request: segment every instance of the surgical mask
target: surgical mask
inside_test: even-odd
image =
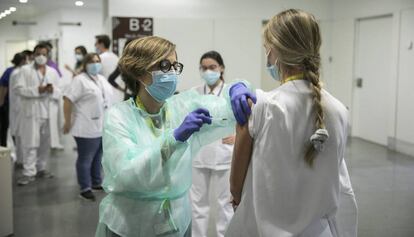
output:
[[[175,71],[170,71],[166,73],[163,72],[159,70],[160,71],[154,71],[150,74],[152,74],[152,79],[153,81],[151,85],[147,86],[145,88],[150,95],[158,102],[163,102],[167,99],[173,95],[176,90],[178,76]]]
[[[274,80],[279,81],[281,80],[278,69],[277,69],[275,65],[269,65],[271,66],[267,66],[267,69],[269,73]]]
[[[208,85],[211,86],[213,85],[220,79],[221,73],[216,71],[208,70],[206,71],[201,73],[201,77],[205,80]]]
[[[37,65],[45,65],[47,62],[47,57],[43,55],[39,55],[35,57],[34,60]]]
[[[88,74],[95,76],[102,70],[102,64],[100,63],[89,63],[91,64],[87,64],[86,69]]]
[[[279,81],[281,80],[279,73],[279,71],[277,67],[275,66],[277,63],[277,59],[276,59],[274,64],[270,65],[269,62],[266,68],[269,73],[274,80]],[[266,54],[267,59],[270,54],[271,50],[269,50]]]
[[[84,56],[81,54],[75,54],[75,57],[77,62],[81,62],[83,60]]]
[[[97,47],[96,46],[95,51],[97,54],[101,54],[101,50]]]

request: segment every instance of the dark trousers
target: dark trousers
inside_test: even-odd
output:
[[[7,145],[7,134],[9,126],[9,106],[8,104],[4,104],[4,105],[0,107],[0,146],[6,147]]]
[[[102,138],[88,138],[74,137],[77,145],[78,157],[76,164],[76,168],[78,181],[82,193],[89,190],[93,187],[100,186],[102,182],[101,167],[102,153]]]

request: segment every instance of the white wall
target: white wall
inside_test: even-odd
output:
[[[333,4],[331,29],[332,33],[332,48],[331,52],[333,60],[332,65],[332,79],[330,79],[328,89],[346,105],[350,108],[352,114],[352,96],[354,76],[353,73],[354,56],[355,26],[356,19],[383,15],[392,14],[393,18],[393,31],[392,36],[393,40],[392,44],[391,65],[392,74],[390,80],[390,89],[391,95],[389,99],[389,103],[386,105],[390,111],[388,120],[389,124],[387,128],[390,144],[394,148],[395,139],[410,143],[414,145],[414,139],[405,137],[400,137],[397,131],[397,117],[406,116],[396,109],[401,101],[397,100],[397,88],[400,73],[399,64],[404,63],[399,60],[400,37],[403,32],[400,32],[401,20],[401,12],[405,9],[414,8],[414,1],[408,0],[351,0],[345,1],[335,0]],[[404,101],[414,101],[414,95],[411,93],[408,98],[404,97]],[[399,129],[404,130],[411,129],[407,125],[399,124]],[[414,22],[410,22],[412,29],[414,26]],[[376,97],[382,95],[372,95]]]
[[[11,65],[10,60],[13,58],[7,58],[6,55],[6,42],[9,41],[22,41],[27,40],[27,27],[25,26],[13,26],[11,21],[5,19],[1,21],[0,22],[0,33],[1,31],[0,38],[0,73],[4,73],[3,72],[6,68],[7,67]]]
[[[241,0],[212,0],[208,1],[196,0],[180,0],[168,1],[156,0],[152,1],[134,0],[109,0],[109,16],[116,16],[154,17],[154,34],[164,37],[177,44],[178,56],[185,66],[184,72],[179,83],[179,91],[202,83],[198,72],[199,60],[202,54],[209,50],[216,50],[222,54],[226,67],[225,77],[228,82],[238,78],[248,79],[256,88],[261,88],[262,66],[265,57],[262,52],[262,38],[261,33],[262,21],[269,18],[278,12],[290,8],[301,8],[314,14],[318,19],[325,20],[329,19],[331,5],[329,0],[318,0],[310,2],[305,0],[283,1],[261,0],[257,1]]]
[[[94,50],[95,35],[103,33],[102,9],[89,9],[69,8],[49,12],[40,16],[35,17],[29,20],[37,22],[37,24],[32,26],[12,26],[10,22],[0,21],[0,31],[9,33],[0,35],[0,55],[5,55],[5,44],[7,40],[36,40],[59,39],[59,67],[64,76],[63,84],[69,82],[71,77],[69,72],[64,69],[64,64],[68,64],[73,67],[75,63],[74,54],[74,48],[79,45],[84,45],[89,51],[93,52]],[[82,26],[59,26],[58,22],[81,22]],[[5,68],[6,60],[0,59],[0,69]]]

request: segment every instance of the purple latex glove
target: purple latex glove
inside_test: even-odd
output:
[[[240,82],[235,84],[230,88],[229,92],[231,103],[232,109],[235,117],[237,121],[240,125],[244,125],[247,121],[251,113],[251,109],[248,103],[248,99],[250,98],[254,104],[257,100],[256,95],[251,92],[243,83]]]
[[[206,124],[211,124],[212,120],[208,110],[201,108],[198,109],[188,114],[185,118],[182,124],[176,129],[175,129],[173,134],[176,140],[179,141],[184,142],[195,132],[199,131],[203,124],[208,123]]]

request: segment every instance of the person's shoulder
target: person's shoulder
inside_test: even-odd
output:
[[[335,97],[326,90],[324,88],[322,91],[322,98],[324,98],[325,102],[325,108],[329,109],[332,112],[336,111],[338,113],[342,115],[340,116],[347,116],[348,114],[348,109],[339,99]]]
[[[46,66],[48,73],[52,74],[54,76],[59,78],[59,75],[57,71],[54,67],[47,65]]]
[[[106,112],[105,118],[108,120],[108,119],[112,121],[123,121],[128,119],[128,117],[132,116],[131,113],[133,111],[133,107],[135,106],[132,101],[132,99],[129,99],[124,101],[113,104]]]
[[[18,67],[14,68],[15,69],[11,72],[11,76],[15,76],[16,75],[21,71],[21,67]]]
[[[21,67],[21,71],[23,72],[27,72],[33,69],[34,65],[31,63],[32,64],[27,64]]]
[[[83,72],[75,76],[72,80],[75,81],[81,81],[87,78],[87,77],[86,73]]]
[[[14,71],[15,67],[13,66],[9,67],[6,69],[6,72],[10,74]]]

